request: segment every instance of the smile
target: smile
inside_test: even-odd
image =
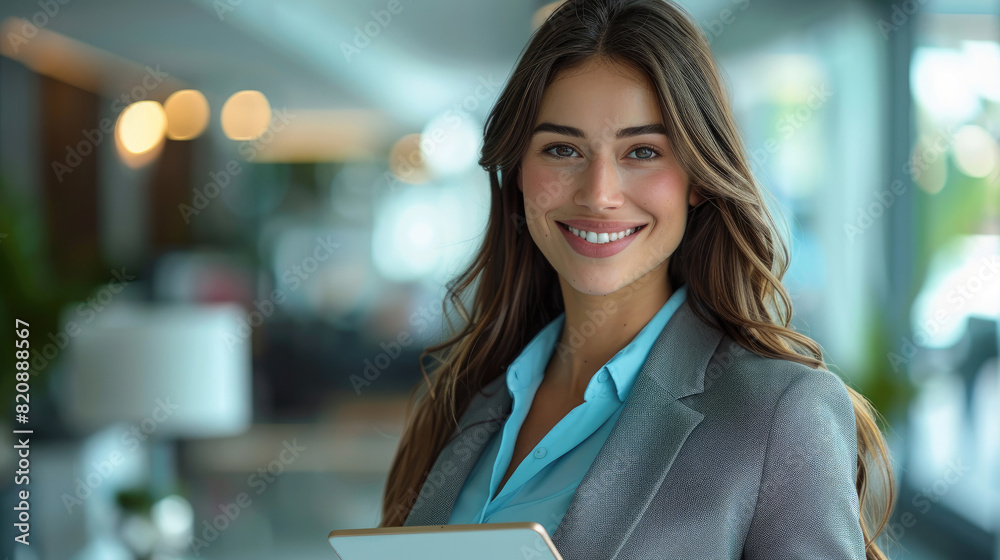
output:
[[[584,230],[556,221],[571,249],[582,256],[592,258],[605,258],[610,257],[622,251],[637,238],[636,233],[643,231],[648,224],[637,225],[617,232],[597,232]]]
[[[641,226],[626,229],[620,232],[600,233],[578,229],[559,222],[559,225],[571,232],[571,233],[592,244],[603,244],[619,240],[629,236],[638,231],[645,226]]]

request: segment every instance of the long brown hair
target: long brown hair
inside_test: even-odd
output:
[[[671,286],[688,285],[688,299],[699,316],[754,353],[826,369],[820,344],[789,327],[793,307],[781,280],[787,268],[788,253],[751,172],[710,48],[700,29],[682,9],[664,0],[571,0],[559,6],[535,32],[487,119],[480,162],[489,175],[492,199],[484,242],[467,269],[449,284],[443,308],[452,337],[423,351],[420,366],[427,382],[415,386],[407,411],[407,422],[389,472],[382,505],[382,527],[403,525],[433,464],[455,430],[474,393],[499,375],[539,330],[564,310],[558,277],[524,228],[525,203],[516,183],[520,159],[527,146],[546,86],[560,73],[596,57],[644,71],[655,88],[674,154],[704,202],[689,211],[684,237],[667,267]],[[887,523],[894,500],[889,455],[872,407],[862,395],[848,387],[855,411],[858,450],[856,487],[861,505],[861,521],[869,560],[886,558],[874,541]],[[449,301],[461,324],[456,328],[446,307]],[[436,361],[429,377],[423,361],[429,357]]]

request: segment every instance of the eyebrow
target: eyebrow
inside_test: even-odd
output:
[[[533,129],[532,135],[543,132],[550,132],[558,134],[582,138],[586,138],[586,134],[581,130],[574,127],[546,122],[542,122]],[[647,134],[659,134],[666,135],[665,127],[662,124],[657,123],[653,124],[648,124],[620,129],[616,133],[616,139]]]

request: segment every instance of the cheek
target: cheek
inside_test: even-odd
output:
[[[563,176],[560,180],[560,171],[554,168],[527,164],[522,167],[522,189],[528,221],[539,218],[541,214],[563,205],[570,192],[570,186]]]
[[[635,178],[632,184],[636,187],[633,191],[634,199],[643,209],[653,215],[659,220],[666,220],[675,221],[679,214],[687,211],[687,181],[683,175],[674,170],[658,170]]]

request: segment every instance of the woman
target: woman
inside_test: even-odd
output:
[[[469,268],[449,285],[448,297],[464,321],[451,339],[425,351],[439,362],[405,429],[387,480],[380,526],[529,521],[542,523],[565,558],[886,558],[873,541],[887,521],[893,499],[886,447],[868,402],[826,369],[819,344],[789,327],[791,304],[781,281],[788,255],[752,176],[707,43],[697,26],[677,7],[662,0],[572,0],[560,6],[535,33],[488,118],[480,163],[491,175],[492,205],[484,243]],[[872,478],[884,492],[875,496]]]

